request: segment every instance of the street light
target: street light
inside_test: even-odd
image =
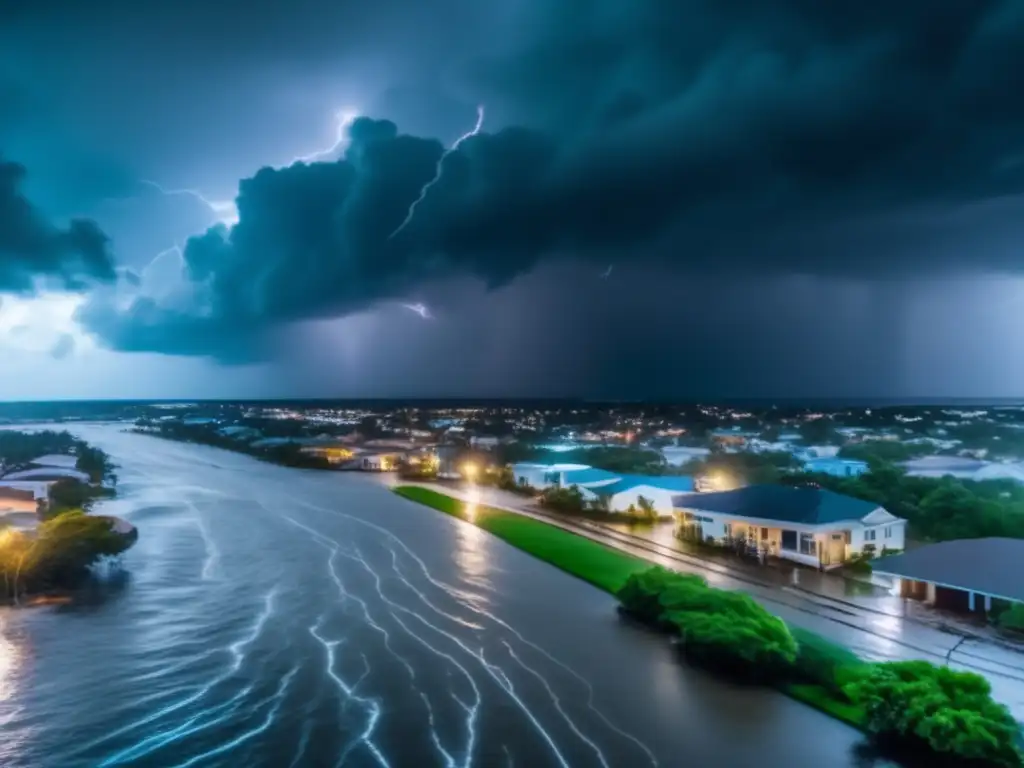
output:
[[[475,464],[471,463],[467,463],[463,466],[462,471],[463,475],[467,480],[472,481],[477,477],[478,472],[478,468]]]

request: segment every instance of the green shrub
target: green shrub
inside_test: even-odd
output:
[[[1001,627],[1016,631],[1024,632],[1024,604],[1016,603],[1000,613],[998,620]]]
[[[990,686],[984,678],[976,674],[956,671],[919,661],[872,664],[865,666],[857,680],[848,686],[848,694],[865,709],[865,724],[869,732],[882,741],[916,749],[924,745],[941,759],[956,761],[957,765],[994,766],[1001,768],[1021,768],[1022,757],[1017,745],[1019,726],[1007,709],[992,700]]]
[[[798,681],[822,686],[832,693],[846,698],[843,687],[853,681],[855,672],[864,667],[865,663],[850,650],[829,641],[817,634],[797,627],[789,627],[797,646],[797,654],[794,666],[794,675]]]
[[[669,586],[680,579],[682,575],[660,566],[656,566],[631,575],[616,594],[621,604],[621,609],[626,613],[651,625],[661,625],[664,611],[660,598]]]
[[[624,611],[650,624],[672,630],[680,635],[684,652],[691,661],[741,679],[764,682],[782,679],[796,659],[797,645],[784,622],[771,614],[750,597],[741,593],[712,588],[699,576],[676,573],[658,566],[630,577],[618,594]]]
[[[783,679],[795,661],[797,646],[785,623],[780,619],[765,612],[759,617],[727,611],[719,613],[707,613],[688,611],[674,611],[666,616],[679,632],[682,639],[684,652],[688,658],[704,666],[729,676],[755,682],[773,682]]]
[[[667,584],[660,597],[660,603],[666,613],[679,612],[699,612],[715,614],[728,614],[758,619],[769,615],[760,605],[747,595],[742,593],[710,588],[700,576],[681,575]]]

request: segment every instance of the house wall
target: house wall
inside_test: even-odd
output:
[[[700,518],[701,538],[720,540],[728,537],[749,537],[752,527],[755,541],[763,542],[762,530],[767,529],[767,547],[772,555],[804,565],[834,567],[843,563],[853,555],[862,551],[865,543],[874,543],[878,552],[883,545],[891,549],[903,549],[905,542],[905,521],[890,522],[865,528],[855,521],[826,526],[810,526],[725,516],[698,510],[675,510],[678,527],[685,525],[682,516],[688,513]],[[813,554],[801,551],[801,538],[804,534],[812,536],[814,543]],[[875,540],[865,539],[864,530],[874,531]],[[786,530],[796,535],[795,542],[789,537],[782,537]],[[795,543],[795,547],[789,547],[790,543]],[[834,540],[832,536],[843,537]],[[884,536],[888,528],[889,536]]]
[[[625,512],[631,504],[639,507],[638,498],[643,496],[652,502],[656,511],[659,516],[668,516],[672,514],[673,510],[672,496],[673,492],[649,486],[637,486],[637,487],[615,494],[610,498],[609,505],[612,510],[618,512]]]
[[[874,526],[858,527],[851,529],[850,544],[850,554],[858,554],[863,552],[865,545],[874,544],[876,553],[880,553],[883,547],[892,550],[904,550],[906,542],[906,521],[898,520],[898,521]]]
[[[513,465],[513,474],[517,484],[526,484],[535,488],[542,489],[554,484],[545,480],[545,476],[547,472],[546,468],[520,465]]]

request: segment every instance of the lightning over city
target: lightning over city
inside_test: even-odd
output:
[[[424,184],[417,197],[410,205],[405,217],[395,230],[389,235],[389,239],[393,239],[410,224],[415,214],[417,206],[424,200],[429,191],[439,180],[443,171],[443,163],[446,157],[458,150],[461,144],[469,138],[477,135],[482,129],[485,116],[485,110],[483,105],[478,105],[476,112],[476,122],[471,130],[463,134],[446,150],[442,154],[437,163],[434,176]]]
[[[574,0],[340,2],[331,0],[0,2],[0,768],[767,768],[1024,767],[1024,259],[1024,0],[578,2]]]

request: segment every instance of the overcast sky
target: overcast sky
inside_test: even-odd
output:
[[[0,398],[370,396],[805,397],[1024,396],[1024,98],[1024,0],[909,0],[886,4],[849,0],[686,0],[626,4],[615,0],[513,0],[509,2],[296,0],[292,2],[105,1],[0,2]],[[449,151],[483,114],[482,129]]]

